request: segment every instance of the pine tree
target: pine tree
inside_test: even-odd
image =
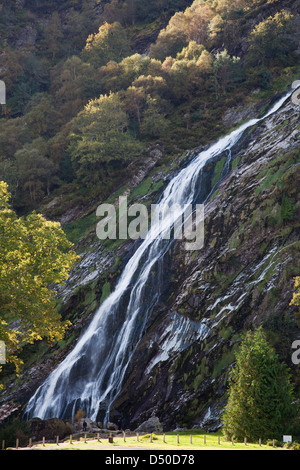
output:
[[[270,346],[262,329],[260,328],[254,332],[248,332],[236,356],[236,364],[231,372],[229,382],[229,398],[223,418],[223,431],[227,438],[235,437],[238,441],[245,438],[251,440],[280,438],[284,434],[289,432],[295,416],[296,410],[293,404],[293,394],[289,372],[285,364],[281,363],[274,349]]]

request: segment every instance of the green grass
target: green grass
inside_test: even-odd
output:
[[[87,216],[79,219],[73,222],[69,223],[64,226],[64,230],[69,240],[73,243],[77,243],[81,238],[85,236],[93,230],[96,226],[96,210]]]
[[[185,450],[283,450],[287,447],[279,447],[276,442],[273,448],[273,440],[263,444],[256,443],[232,442],[226,440],[221,433],[205,433],[195,429],[182,432],[171,432],[163,434],[150,434],[140,435],[138,440],[137,435],[125,436],[125,440],[121,433],[114,437],[114,443],[109,443],[107,438],[102,438],[100,433],[100,440],[94,437],[88,437],[85,441],[84,437],[73,439],[71,444],[69,439],[59,443],[59,445],[55,444],[38,444],[33,446],[33,449],[42,450],[118,450],[127,449],[137,450],[141,449],[154,450],[168,450],[172,451]]]

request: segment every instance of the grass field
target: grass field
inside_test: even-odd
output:
[[[127,450],[166,450],[170,451],[187,450],[191,451],[196,450],[285,450],[287,447],[279,447],[276,442],[273,448],[273,441],[261,444],[257,443],[232,442],[225,440],[221,434],[215,433],[204,434],[200,432],[195,433],[195,430],[177,433],[155,434],[140,435],[138,439],[136,435],[123,436],[119,434],[113,438],[113,443],[109,443],[108,438],[102,438],[100,434],[99,440],[94,437],[86,437],[74,438],[59,442],[59,444],[54,443],[36,444],[32,446],[31,450]]]

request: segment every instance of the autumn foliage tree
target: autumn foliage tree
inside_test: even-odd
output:
[[[300,304],[300,276],[296,276],[294,282],[294,290],[292,298],[290,304],[298,307],[298,311],[295,314],[295,315],[298,325],[300,325],[300,308],[299,310]]]
[[[74,266],[77,257],[65,235],[59,223],[46,220],[41,214],[31,213],[25,217],[18,217],[10,206],[10,196],[6,182],[0,182],[0,329],[0,339],[6,344],[7,362],[14,363],[18,374],[22,363],[19,357],[20,350],[27,344],[46,338],[51,342],[62,338],[69,323],[62,320],[55,308],[56,300],[55,285],[61,284],[68,278],[70,269]]]
[[[120,62],[124,57],[129,56],[131,51],[130,44],[126,31],[119,22],[115,22],[111,24],[106,23],[101,26],[96,34],[92,34],[87,38],[86,45],[82,53],[83,59],[96,67],[100,67],[106,64],[110,61]]]

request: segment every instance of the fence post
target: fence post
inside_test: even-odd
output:
[[[247,438],[245,436],[244,440],[244,444],[247,445]]]
[[[190,444],[192,444],[192,435],[190,435]]]
[[[72,435],[70,435],[70,444],[72,444]]]
[[[29,448],[33,447],[32,446],[32,438],[29,438]]]
[[[177,444],[179,444],[179,434],[177,434]]]
[[[137,433],[137,441],[139,441],[139,433]]]
[[[261,438],[259,438],[259,446],[261,446]]]
[[[152,444],[152,433],[150,433],[150,441]]]
[[[204,434],[204,444],[206,444],[206,436]]]
[[[5,440],[2,440],[2,450],[5,450]]]
[[[43,446],[45,446],[45,437],[43,437]]]
[[[56,444],[59,445],[59,436],[56,436]]]
[[[17,437],[16,442],[16,449],[18,449],[19,445],[19,440]]]
[[[84,437],[84,443],[86,443],[87,435],[85,432]]]
[[[275,447],[275,440],[273,438],[273,447]]]
[[[101,442],[100,435],[101,434],[97,433],[97,439],[100,443]]]
[[[232,445],[234,445],[234,439],[232,435]]]
[[[165,439],[165,432],[163,435],[163,442],[165,443],[166,442]]]
[[[220,444],[220,436],[218,436],[218,444]]]
[[[126,433],[127,432],[123,431],[123,437],[125,443],[126,441]]]

